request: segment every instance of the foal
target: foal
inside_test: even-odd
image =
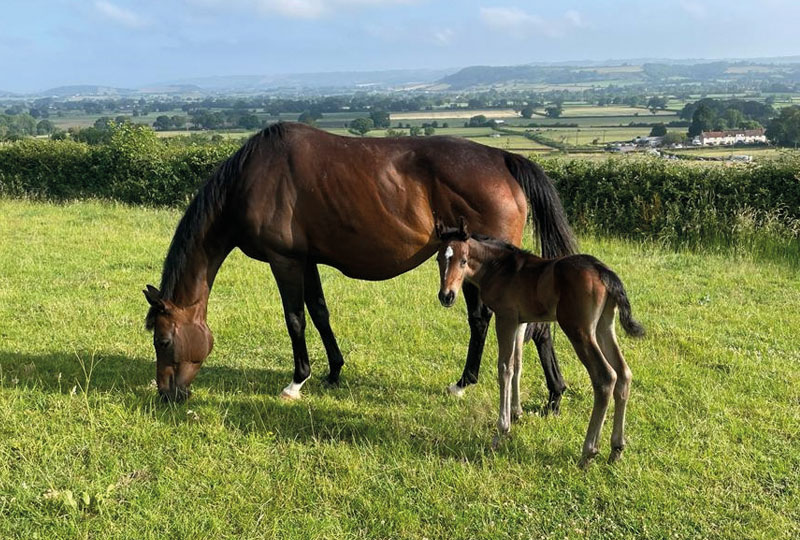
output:
[[[487,237],[469,234],[465,220],[461,217],[460,228],[446,230],[440,220],[436,224],[436,234],[442,242],[437,257],[440,273],[439,301],[447,308],[454,304],[457,292],[465,279],[479,288],[481,300],[495,312],[498,347],[498,379],[500,390],[499,432],[494,441],[495,446],[509,433],[511,421],[522,416],[519,387],[525,323],[557,321],[569,339],[590,376],[594,392],[594,404],[580,462],[583,468],[598,454],[600,436],[610,398],[613,392],[615,404],[610,462],[618,461],[624,448],[624,429],[625,411],[632,375],[617,344],[614,327],[614,315],[618,307],[622,327],[630,336],[644,336],[644,328],[631,317],[631,308],[620,278],[600,261],[589,255],[574,255],[552,259],[545,259],[506,243]]]

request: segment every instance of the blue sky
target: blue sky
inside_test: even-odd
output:
[[[252,75],[324,71],[462,67],[470,65],[508,65],[539,61],[594,60],[651,57],[678,58],[719,58],[800,55],[800,2],[793,0],[591,0],[572,1],[316,0],[5,0],[0,8],[3,21],[0,36],[0,90],[32,91],[65,84],[98,84],[129,87],[193,77],[220,75]]]

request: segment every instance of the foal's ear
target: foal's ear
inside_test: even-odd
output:
[[[148,284],[145,290],[142,291],[148,302],[152,307],[157,309],[161,311],[166,311],[166,306],[159,290],[153,286]]]
[[[435,225],[435,233],[437,237],[437,238],[441,239],[444,233],[445,229],[445,228],[444,224],[440,218],[436,218]]]
[[[466,219],[463,215],[459,219],[459,232],[462,238],[465,240],[469,239],[469,233]]]

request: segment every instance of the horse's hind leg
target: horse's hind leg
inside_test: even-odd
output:
[[[611,302],[607,303],[597,329],[597,339],[606,359],[617,374],[616,384],[613,391],[615,406],[611,442],[612,448],[609,458],[609,463],[613,463],[620,458],[625,445],[624,429],[626,409],[632,378],[632,374],[624,358],[617,342],[614,327],[615,308]]]
[[[563,393],[566,389],[566,384],[560,370],[557,358],[554,351],[552,335],[549,323],[533,323],[528,325],[526,332],[526,339],[532,339],[536,346],[546,381],[549,394],[548,401],[541,413],[546,414],[550,413],[557,415],[560,411],[560,405]]]
[[[592,383],[594,395],[594,403],[579,465],[583,468],[592,461],[599,451],[599,440],[612,392],[615,386],[617,377],[615,372],[605,359],[599,345],[592,334],[591,329],[597,322],[592,321],[591,326],[582,324],[578,328],[565,325],[562,321],[562,314],[559,310],[559,322],[570,340],[578,356],[588,371]]]
[[[344,362],[341,352],[329,322],[329,313],[324,296],[317,264],[307,264],[305,273],[304,294],[305,302],[312,320],[320,335],[325,348],[330,371],[326,381],[331,384],[338,384],[340,372]]]
[[[304,282],[304,263],[298,260],[281,258],[270,262],[272,272],[275,277],[281,297],[285,316],[285,320],[292,345],[294,361],[294,373],[292,382],[281,393],[282,398],[291,400],[300,398],[300,390],[302,386],[310,376],[310,368],[305,337]]]
[[[479,290],[473,285],[465,282],[462,287],[464,298],[466,303],[470,334],[469,345],[464,370],[460,379],[449,387],[449,391],[456,396],[462,396],[467,385],[474,384],[478,381],[479,371],[489,325],[492,315],[492,311],[482,303],[479,297]]]
[[[520,388],[520,384],[522,369],[523,349],[525,333],[527,325],[523,324],[518,327],[515,337],[513,360],[512,391],[511,389],[511,418],[513,422],[517,420],[523,415],[523,410],[521,405]]]

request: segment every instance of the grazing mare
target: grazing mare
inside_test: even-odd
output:
[[[544,259],[499,240],[480,235],[469,235],[465,219],[461,218],[460,228],[447,230],[439,220],[436,225],[437,236],[442,240],[438,255],[440,278],[439,300],[446,307],[452,306],[458,290],[466,279],[480,289],[480,299],[496,314],[496,331],[498,343],[498,380],[500,388],[500,408],[495,446],[509,433],[511,421],[520,417],[522,413],[519,388],[525,323],[557,321],[570,341],[589,374],[594,392],[594,404],[580,462],[584,467],[598,454],[600,436],[610,398],[613,392],[615,408],[609,463],[619,460],[624,447],[625,412],[632,375],[618,346],[614,328],[614,316],[618,308],[622,327],[630,336],[644,336],[644,328],[632,318],[631,307],[620,278],[599,260],[589,255],[574,255],[550,259]]]
[[[359,138],[337,136],[300,124],[279,122],[254,135],[212,175],[191,202],[176,229],[163,266],[160,290],[149,284],[144,292],[150,306],[145,325],[154,331],[157,388],[163,399],[180,401],[189,396],[189,386],[212,348],[213,338],[206,322],[207,302],[217,272],[230,251],[237,247],[249,257],[269,263],[280,293],[294,357],[294,377],[281,396],[295,400],[311,373],[305,339],[305,306],[322,338],[329,364],[328,382],[336,384],[344,361],[331,327],[317,265],[330,265],[349,277],[366,280],[385,280],[411,270],[436,253],[439,242],[434,233],[434,215],[455,226],[457,216],[466,215],[477,230],[515,244],[521,243],[529,201],[544,255],[553,256],[573,252],[574,241],[555,187],[539,166],[522,157],[465,140],[447,137]],[[479,300],[477,289],[467,284],[464,289],[471,335],[464,374],[455,387],[459,390],[476,381],[491,312]],[[548,325],[534,331],[550,391],[549,408],[557,412],[564,385],[553,351]]]

